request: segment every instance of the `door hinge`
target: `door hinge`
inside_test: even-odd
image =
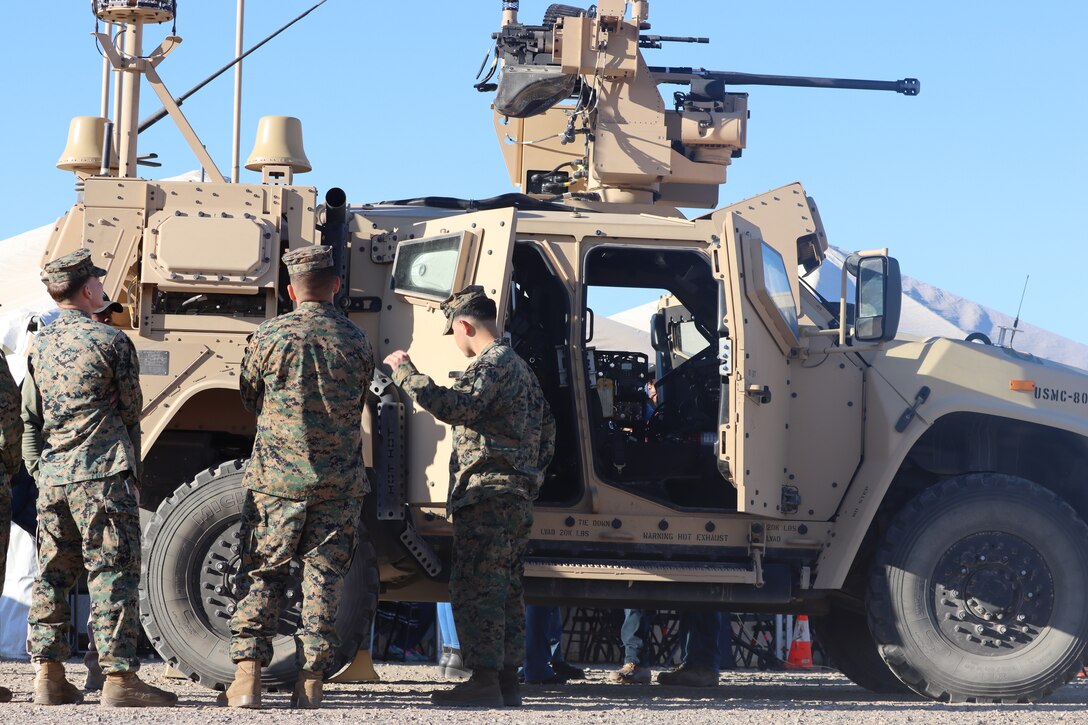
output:
[[[568,376],[566,352],[564,346],[556,346],[557,365],[560,388],[565,388],[569,386],[569,380]]]
[[[765,551],[765,540],[764,525],[759,522],[754,522],[750,525],[749,538],[749,550],[751,558],[753,575],[754,575],[754,587],[759,588],[764,586],[763,566],[762,564]]]
[[[404,508],[407,497],[406,428],[406,406],[400,401],[398,389],[389,377],[379,372],[374,377],[370,390],[379,400],[377,407],[377,424],[374,433],[374,480],[370,482],[376,502],[376,516],[378,520],[395,520],[404,518]]]
[[[442,569],[442,561],[428,542],[419,535],[414,526],[411,516],[405,516],[406,526],[399,536],[401,542],[423,568],[426,573],[432,578],[438,575]]]
[[[719,373],[721,377],[727,377],[731,375],[733,370],[732,340],[729,338],[719,338],[719,352],[718,356],[719,364]]]
[[[595,364],[595,349],[590,348],[585,350],[585,356],[587,375],[588,379],[587,383],[589,388],[594,389],[597,387],[597,374]]]

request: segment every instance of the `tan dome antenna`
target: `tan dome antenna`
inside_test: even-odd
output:
[[[263,183],[292,184],[294,173],[304,173],[313,169],[304,151],[301,121],[297,118],[286,116],[264,116],[259,121],[255,144],[245,166],[249,170],[262,172]]]
[[[66,146],[56,164],[58,169],[70,171],[84,177],[100,172],[104,167],[116,169],[118,165],[117,154],[113,151],[110,137],[110,125],[107,118],[94,116],[76,116],[71,121]],[[103,162],[105,152],[110,154],[110,163],[106,166]]]

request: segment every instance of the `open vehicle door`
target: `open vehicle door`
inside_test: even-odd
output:
[[[449,295],[475,283],[483,286],[488,296],[496,302],[499,328],[503,330],[510,291],[510,263],[512,255],[516,209],[505,208],[437,219],[423,224],[414,239],[401,241],[397,247],[392,278],[380,324],[379,350],[384,354],[397,349],[407,350],[417,368],[441,385],[448,385],[471,363],[456,347],[451,336],[443,335],[446,319],[439,306]],[[411,504],[445,503],[447,499],[452,441],[447,427],[405,399],[402,441],[407,440],[407,479],[403,488]],[[396,500],[383,507],[383,497],[379,491],[379,518],[400,518],[402,511],[394,511]],[[383,428],[391,423],[379,421]]]
[[[714,215],[722,223],[721,250],[717,256],[725,306],[721,316],[727,338],[720,341],[723,380],[722,395],[724,417],[719,456],[737,489],[737,510],[777,518],[783,517],[783,488],[789,486],[787,462],[790,401],[790,358],[799,346],[797,285],[796,281],[797,251],[793,239],[789,245],[778,245],[763,236],[761,229],[730,208]]]
[[[723,399],[721,463],[727,465],[738,492],[739,510],[775,517],[795,517],[827,520],[833,515],[843,492],[861,459],[863,374],[859,365],[847,356],[831,361],[819,351],[834,344],[826,333],[813,338],[810,333],[822,324],[803,310],[799,277],[801,270],[818,270],[827,246],[817,207],[797,182],[714,212],[713,219],[720,232],[716,268],[722,289],[720,357],[733,363],[729,371],[723,362]],[[870,326],[893,335],[898,318],[897,309],[891,309]],[[873,281],[891,279],[887,300],[898,300],[898,274],[873,275]],[[868,265],[884,264],[879,256]],[[793,408],[809,414],[792,415]]]

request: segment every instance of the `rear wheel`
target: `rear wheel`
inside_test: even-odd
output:
[[[937,700],[957,702],[1031,702],[1040,699],[1070,679],[1079,670],[1088,641],[1088,527],[1069,505],[1048,489],[1014,476],[987,473],[958,476],[925,491],[913,500],[893,520],[876,555],[869,587],[868,610],[872,633],[884,660],[896,675],[918,693]]]
[[[877,645],[872,636],[864,611],[853,611],[840,606],[832,608],[829,614],[811,617],[813,636],[831,660],[830,664],[859,686],[876,693],[901,695],[913,692],[894,675],[879,654]]]
[[[217,690],[233,681],[234,667],[229,655],[229,620],[236,604],[235,588],[240,556],[240,515],[246,491],[241,487],[243,461],[231,461],[203,472],[162,503],[144,532],[144,570],[140,588],[141,620],[154,647],[167,662],[192,679]],[[378,579],[376,554],[360,522],[354,559],[345,579],[337,623],[340,644],[325,675],[330,677],[352,660],[360,644],[368,637],[377,605]],[[301,593],[295,579],[280,604],[280,622],[271,665],[263,670],[262,681],[267,687],[286,687],[295,681],[297,674],[293,636],[300,616]]]

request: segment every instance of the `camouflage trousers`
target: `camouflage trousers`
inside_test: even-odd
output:
[[[313,503],[282,498],[249,490],[243,503],[241,537],[243,544],[242,566],[239,578],[239,602],[230,622],[232,637],[230,649],[231,660],[256,659],[268,666],[272,656],[272,639],[277,636],[280,603],[288,586],[290,563],[297,557],[301,562],[301,615],[295,637],[297,663],[301,669],[323,673],[340,643],[335,628],[345,574],[350,566],[354,551],[356,524],[360,509],[359,502],[341,500]]]
[[[83,572],[87,572],[91,611],[90,624],[100,656],[101,667],[105,673],[131,672],[138,670],[137,647],[139,632],[138,588],[140,577],[140,532],[135,480],[126,472],[105,478],[58,486],[44,486],[39,489],[37,504],[38,521],[37,538],[39,573],[33,585],[31,607],[28,619],[30,631],[30,651],[34,661],[67,659],[71,654],[68,640],[71,618],[68,595]]]
[[[533,519],[531,502],[511,494],[502,494],[479,501],[457,511],[454,520],[453,562],[450,579],[450,596],[465,665],[470,669],[500,669],[506,666],[521,665],[525,658],[525,620],[523,579],[524,559]]]

